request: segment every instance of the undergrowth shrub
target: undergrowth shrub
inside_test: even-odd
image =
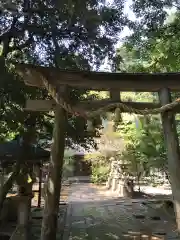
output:
[[[106,182],[108,178],[110,169],[109,168],[108,166],[92,165],[92,171],[91,180],[92,182],[97,184],[101,184]]]

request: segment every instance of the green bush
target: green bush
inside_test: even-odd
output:
[[[93,183],[100,184],[106,182],[108,178],[109,174],[109,167],[105,166],[92,165],[92,171],[91,180]]]

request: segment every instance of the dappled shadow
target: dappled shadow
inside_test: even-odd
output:
[[[115,226],[106,225],[102,226],[102,224],[100,227],[90,228],[88,229],[89,233],[82,235],[82,231],[80,230],[77,230],[77,234],[72,236],[70,236],[69,240],[87,240],[91,239],[100,240],[131,240],[129,239],[136,240],[162,240],[163,238],[167,236],[159,232],[159,237],[158,235],[148,234],[137,231],[121,232],[121,234],[119,234],[119,230],[117,225]]]
[[[133,198],[135,199],[142,198],[149,199],[147,198],[160,199],[167,199],[171,198],[172,194],[155,193],[151,194],[153,193],[146,193],[142,191],[138,192],[140,191],[134,191]]]
[[[69,202],[67,211],[67,206],[61,206],[60,208],[58,222],[59,230],[58,228],[57,239],[62,240],[62,235],[64,236],[63,240],[81,240],[91,239],[100,240],[133,239],[149,239],[154,240],[161,239],[168,236],[176,236],[175,230],[175,224],[170,217],[162,213],[161,209],[154,208],[150,201],[155,201],[155,199],[160,202],[163,199],[167,198],[167,195],[157,195],[152,197],[152,195],[141,192],[135,192],[134,199],[118,197],[118,195],[110,191],[107,191],[105,187],[101,187],[85,183],[76,184],[72,184],[70,188],[65,194],[69,196],[67,200]],[[34,239],[39,239],[41,230],[42,210],[35,210],[32,216],[32,227]]]
[[[108,189],[104,186],[99,186],[91,184],[84,183],[78,184],[72,184],[69,198],[68,198],[71,203],[71,201],[74,202],[79,201],[81,202],[98,201],[102,200],[103,201],[107,199],[111,200],[112,199],[123,199],[123,197],[120,197],[118,193],[119,192],[114,192],[110,190],[106,190]],[[171,194],[150,193],[146,193],[142,191],[134,191],[132,198],[135,199],[140,199],[144,198],[147,199],[151,198],[156,199],[167,199],[171,198]]]
[[[75,240],[92,239],[100,240],[133,239],[149,239],[153,240],[162,239],[173,236],[176,237],[176,233],[174,232],[175,224],[169,217],[162,214],[162,212],[148,204],[142,204],[145,202],[149,202],[150,199],[155,200],[155,198],[151,199],[151,194],[138,193],[134,199],[122,198],[114,195],[110,195],[110,192],[106,192],[105,189],[99,189],[90,184],[78,184],[72,186],[70,197],[68,216],[66,222],[67,228],[65,231],[63,240],[67,240],[71,239]],[[159,201],[166,197],[161,195]]]
[[[162,237],[167,237],[167,235],[175,235],[173,227],[174,223],[170,221],[165,221],[166,219],[156,210],[154,211],[150,208],[142,206],[139,202],[128,201],[128,199],[124,199],[124,201],[114,201],[106,200],[102,202],[97,201],[93,203],[91,202],[82,204],[73,204],[72,209],[70,216],[70,226],[69,233],[71,233],[71,239],[94,239],[98,240],[129,239],[162,239]]]

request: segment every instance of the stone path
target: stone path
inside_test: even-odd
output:
[[[78,184],[72,184],[71,191],[68,201],[69,203],[68,211],[64,231],[63,240],[106,240],[143,239],[155,240],[160,239],[176,239],[176,233],[172,229],[173,223],[169,221],[164,216],[162,217],[157,211],[153,211],[141,204],[143,200],[120,199],[118,196],[102,189],[99,189],[92,185],[87,183],[85,184],[80,183]]]
[[[69,194],[68,201],[69,203],[80,202],[86,202],[97,201],[103,201],[106,199],[113,199],[118,198],[118,194],[114,192],[105,190],[105,186],[103,187],[99,187],[94,185],[90,183],[75,183],[77,184],[72,184],[70,189],[71,189]]]

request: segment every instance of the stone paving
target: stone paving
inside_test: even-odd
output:
[[[173,230],[173,222],[170,222],[166,217],[161,215],[155,210],[149,212],[149,209],[140,203],[145,200],[135,200],[118,198],[117,194],[112,194],[112,192],[101,189],[100,190],[91,184],[80,183],[78,184],[72,184],[68,201],[69,203],[64,231],[63,240],[108,240],[141,239],[177,239],[176,234]]]

